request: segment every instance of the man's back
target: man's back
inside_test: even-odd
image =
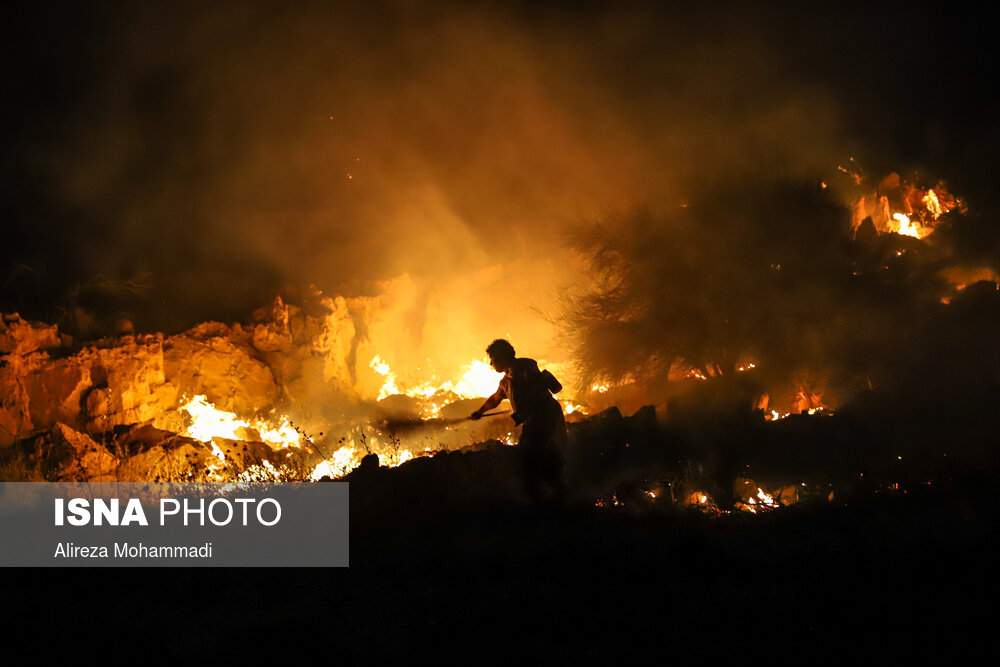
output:
[[[509,373],[509,384],[507,396],[511,403],[513,411],[523,419],[527,419],[539,406],[549,395],[541,380],[541,375],[536,361],[529,358],[516,358]]]

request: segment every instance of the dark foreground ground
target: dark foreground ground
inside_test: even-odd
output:
[[[1000,509],[998,394],[982,392],[950,413],[881,404],[824,418],[792,418],[771,425],[760,418],[661,428],[648,410],[624,421],[615,411],[570,430],[575,501],[561,509],[532,507],[519,500],[517,449],[499,446],[420,459],[392,469],[364,465],[351,475],[351,567],[342,569],[33,570],[3,572],[8,650],[24,642],[38,656],[65,650],[79,659],[94,653],[129,662],[220,658],[228,664],[249,653],[254,664],[276,654],[282,662],[385,657],[571,659],[698,661],[725,655],[747,663],[893,660],[914,656],[954,659],[996,654]],[[671,502],[642,503],[647,483],[665,480],[722,495],[747,475],[763,485],[798,483],[824,491],[768,513],[707,515]],[[610,491],[626,501],[624,507],[594,505]]]
[[[998,585],[996,554],[998,479],[967,479],[949,489],[931,488],[895,497],[881,496],[840,505],[790,507],[762,516],[734,515],[716,518],[676,511],[643,513],[587,507],[548,511],[515,506],[463,511],[461,507],[415,523],[387,520],[386,528],[353,526],[350,569],[231,570],[44,571],[5,573],[8,609],[16,609],[18,620],[5,623],[15,644],[30,633],[49,638],[33,648],[126,654],[137,660],[239,655],[275,650],[290,660],[309,657],[334,660],[375,655],[456,657],[641,658],[643,648],[662,661],[730,656],[753,661],[814,661],[836,655],[858,659],[912,655],[968,655],[977,647],[993,651]],[[351,488],[354,504],[363,505],[361,491]]]

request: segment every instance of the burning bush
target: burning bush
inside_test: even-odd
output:
[[[760,408],[785,412],[831,406],[882,381],[915,324],[926,320],[940,310],[942,297],[953,292],[940,270],[958,262],[943,249],[895,230],[854,232],[850,209],[822,182],[802,182],[779,177],[704,187],[691,198],[672,207],[638,208],[612,215],[574,235],[573,243],[590,265],[592,279],[564,302],[566,331],[588,381],[640,380],[663,396],[669,382],[681,379],[726,382],[742,371],[751,379],[746,400]],[[930,226],[943,213],[937,208],[918,219]]]

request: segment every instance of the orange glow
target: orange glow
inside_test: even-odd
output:
[[[949,193],[942,182],[931,188],[925,188],[900,178],[898,174],[888,174],[874,189],[859,195],[853,202],[853,226],[856,231],[865,218],[870,218],[880,233],[893,233],[923,240],[933,233],[941,216],[952,210],[966,211],[963,200]],[[855,178],[855,185],[864,188],[864,179],[858,173],[840,169]]]
[[[210,404],[205,395],[197,395],[192,399],[182,403],[180,410],[188,413],[193,422],[186,430],[185,435],[207,443],[216,438],[235,440],[248,440],[252,438],[249,430],[256,430],[260,436],[260,440],[270,445],[282,448],[299,445],[301,437],[285,417],[281,417],[278,424],[261,420],[250,421],[238,418],[234,413],[221,410]]]
[[[934,230],[911,222],[908,216],[902,213],[894,213],[892,217],[898,224],[892,231],[900,235],[909,236],[920,239],[930,234]]]

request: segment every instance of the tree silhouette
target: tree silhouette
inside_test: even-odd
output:
[[[628,210],[577,230],[570,241],[585,257],[591,272],[588,282],[567,298],[564,322],[586,380],[662,377],[677,363],[710,378],[731,376],[742,360],[753,359],[763,385],[786,380],[799,368],[836,368],[845,383],[865,383],[906,334],[907,325],[938,304],[943,284],[934,274],[937,264],[919,259],[926,243],[896,235],[853,236],[848,209],[821,185],[781,177],[725,183],[700,189],[685,206],[655,211],[649,207]]]

